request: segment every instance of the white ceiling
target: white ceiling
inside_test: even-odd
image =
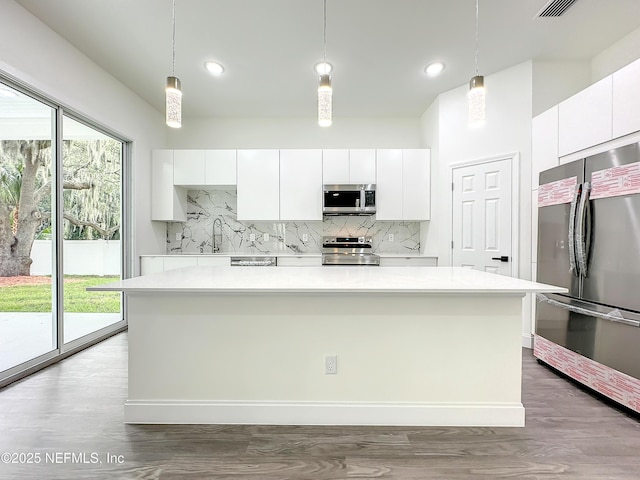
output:
[[[323,57],[323,0],[176,0],[176,75],[182,80],[184,117],[308,117],[315,115],[317,78],[312,66]],[[334,117],[416,117],[422,114],[438,94],[467,83],[474,73],[475,29],[475,0],[327,0],[327,60],[333,64]],[[162,113],[164,109],[164,83],[172,68],[171,0],[15,0]],[[479,73],[488,75],[530,59],[552,60],[577,59],[587,60],[640,26],[640,0],[580,0],[560,18],[533,18],[548,0],[479,0]],[[435,60],[444,61],[447,69],[436,80],[424,76],[423,67]],[[220,61],[226,68],[224,75],[215,79],[204,70],[203,63],[209,59]]]

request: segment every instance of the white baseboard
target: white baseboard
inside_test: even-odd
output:
[[[250,402],[188,401],[142,401],[128,400],[125,405],[125,423],[160,424],[259,424],[282,425],[369,425],[402,426],[491,426],[520,427],[524,426],[525,412],[522,404],[426,404],[304,402]]]
[[[530,349],[534,348],[533,347],[533,335],[529,334],[522,334],[522,347]]]

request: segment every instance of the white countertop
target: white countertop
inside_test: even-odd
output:
[[[255,253],[257,254],[242,252],[230,253],[209,253],[205,252],[201,253],[191,252],[185,252],[166,254],[144,254],[139,257],[168,257],[191,256],[199,256],[208,257],[212,256],[223,257],[239,256],[254,257],[311,257],[316,258],[322,256],[322,253],[273,253],[269,254],[261,253]],[[434,255],[424,255],[416,253],[380,253],[372,252],[381,257],[390,258],[430,258],[437,259],[438,257]]]
[[[350,266],[299,267],[190,267],[137,277],[86,289],[93,291],[123,291],[129,293],[140,292],[225,293],[471,293],[501,293],[508,294],[568,292],[564,288],[458,267],[373,267]]]

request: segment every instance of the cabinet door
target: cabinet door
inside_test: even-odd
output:
[[[343,149],[333,149],[331,150],[323,150],[322,152],[323,184],[349,184],[349,150]]]
[[[197,256],[197,266],[230,266],[230,256]]]
[[[539,184],[539,176],[540,172],[559,165],[558,144],[558,106],[555,106],[535,117],[532,122],[532,189],[538,188]]]
[[[387,149],[376,151],[376,220],[390,221],[403,220],[403,151],[399,149]]]
[[[186,222],[187,198],[186,190],[182,188],[174,186],[174,154],[172,150],[152,150],[151,179],[151,220],[160,221],[177,221]]]
[[[238,150],[237,189],[238,220],[258,220],[279,221],[279,150]]]
[[[403,215],[402,219],[406,221],[421,221],[430,219],[430,150],[426,149],[407,149],[403,151],[402,199],[403,203],[402,209]]]
[[[380,266],[411,267],[437,267],[437,257],[389,257],[381,256],[380,261]]]
[[[603,79],[559,104],[559,157],[608,141],[612,138],[612,76]]]
[[[299,267],[311,266],[315,267],[318,266],[322,266],[322,256],[284,256],[282,257],[277,257],[277,266],[280,267],[288,266]]]
[[[280,150],[280,220],[300,221],[311,220],[322,220],[322,150]]]
[[[205,153],[205,185],[210,186],[235,186],[237,177],[236,172],[237,167],[236,160],[236,150],[207,150]]]
[[[354,184],[371,184],[376,182],[376,151],[373,149],[358,149],[349,151],[349,183]]]
[[[140,274],[145,275],[162,272],[164,271],[164,258],[161,256],[145,256],[140,258]]]
[[[613,74],[613,138],[615,138],[635,132],[640,130],[640,96],[637,92],[640,81],[640,59]]]
[[[199,186],[205,184],[205,150],[174,150],[174,185],[187,186]]]
[[[197,266],[197,258],[194,256],[165,256],[164,259],[164,271],[181,268]]]

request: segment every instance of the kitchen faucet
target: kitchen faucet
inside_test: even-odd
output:
[[[216,224],[219,228],[219,242],[221,245],[223,236],[222,230],[223,226],[220,217],[218,217],[213,221],[212,232],[212,253],[220,252],[220,245],[216,241]]]

